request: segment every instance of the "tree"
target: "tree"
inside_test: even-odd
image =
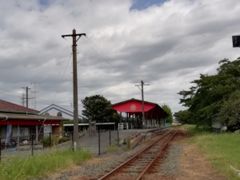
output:
[[[118,121],[119,116],[118,115],[116,111],[112,109],[111,102],[109,101],[104,97],[100,95],[93,95],[95,96],[86,97],[82,100],[83,106],[84,110],[83,108],[82,114],[86,120],[87,119],[90,122],[103,122]]]
[[[166,119],[167,124],[168,123],[172,123],[173,121],[173,115],[171,110],[169,106],[165,104],[161,106],[163,107],[162,108],[168,115]]]
[[[220,66],[217,70],[217,74],[213,75],[205,75],[201,74],[199,79],[193,81],[192,84],[195,84],[188,90],[184,90],[178,93],[183,97],[180,99],[180,103],[187,107],[191,115],[191,120],[197,124],[211,126],[212,122],[220,121],[224,124],[231,125],[228,117],[223,118],[224,112],[229,111],[232,105],[230,107],[232,94],[240,89],[240,58],[233,61],[229,61],[228,59],[221,60],[219,63]],[[225,116],[230,115],[230,114],[225,113]],[[234,100],[238,99],[236,96]]]
[[[175,113],[174,114],[175,119],[179,122],[182,123],[192,124],[193,123],[192,116],[191,112],[187,110],[183,110],[179,111]]]
[[[228,126],[229,129],[233,131],[233,130],[240,129],[240,91],[238,90],[231,94],[231,96],[225,101],[224,102],[217,116],[217,120]]]

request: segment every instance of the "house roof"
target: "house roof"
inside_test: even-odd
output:
[[[61,120],[63,120],[63,118],[62,117],[54,116],[42,115],[38,115],[39,111],[33,109],[27,108],[23,106],[19,105],[9,102],[2,100],[0,100],[0,125],[9,125],[7,124],[16,125],[23,125],[32,126],[46,124],[55,125],[59,125]]]
[[[73,112],[67,109],[55,104],[52,104],[42,109],[39,114],[45,114],[52,110],[56,110],[71,117],[74,117]],[[79,119],[83,118],[81,117],[83,116],[79,115]]]
[[[27,113],[37,114],[39,111],[29,108],[27,108],[23,106],[13,103],[3,100],[0,99],[0,112],[11,112],[24,113],[28,112]]]

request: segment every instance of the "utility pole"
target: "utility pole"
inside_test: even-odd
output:
[[[24,107],[28,108],[29,106],[29,99],[32,99],[30,98],[29,97],[29,91],[30,87],[26,86],[27,87],[21,87],[25,89],[25,98],[23,94],[22,99],[24,105],[24,99],[26,99],[26,105],[25,103],[26,106]]]
[[[141,106],[142,114],[142,122],[145,123],[146,123],[145,121],[145,117],[144,102],[144,86],[146,85],[150,85],[143,82],[145,81],[141,80],[140,85],[141,94],[142,102],[142,108]],[[135,85],[139,87],[139,83],[138,85]]]
[[[145,123],[145,118],[144,105],[144,83],[141,79],[141,90],[142,104],[142,122]]]
[[[26,94],[22,93],[22,97],[21,98],[22,102],[22,106],[25,106],[25,95]]]
[[[28,99],[29,101],[28,93],[29,91],[27,90],[31,89],[27,86],[26,87],[26,106],[28,109]]]
[[[72,37],[72,45],[73,63],[73,102],[74,106],[73,110],[74,114],[74,121],[73,138],[73,149],[75,152],[77,147],[78,133],[78,97],[78,88],[77,71],[77,42],[80,38],[82,36],[86,36],[86,34],[84,33],[77,34],[75,29],[73,29],[71,34],[62,35],[62,38],[68,37]]]

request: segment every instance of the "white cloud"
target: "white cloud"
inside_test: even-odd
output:
[[[159,6],[152,6],[141,11],[134,10],[130,11],[132,0],[82,1],[73,0],[67,1],[50,1],[48,5],[42,5],[35,1],[1,1],[0,12],[0,75],[1,79],[0,86],[0,98],[21,103],[19,91],[21,87],[34,83],[38,84],[38,91],[37,96],[38,108],[54,103],[70,107],[72,99],[72,85],[71,80],[72,76],[71,57],[71,38],[62,39],[60,35],[71,33],[72,29],[76,28],[77,32],[87,32],[87,38],[82,37],[78,42],[79,99],[98,93],[102,94],[114,102],[121,101],[132,97],[140,98],[140,92],[133,84],[142,80],[152,83],[146,89],[146,100],[167,104],[175,111],[180,109],[178,92],[189,87],[191,81],[199,77],[199,73],[214,73],[218,61],[224,58],[238,58],[239,49],[233,49],[231,43],[231,35],[239,33],[240,25],[240,3],[235,0],[201,0],[170,0]]]

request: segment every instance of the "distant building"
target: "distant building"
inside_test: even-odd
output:
[[[55,104],[52,104],[46,107],[41,110],[40,110],[39,114],[44,115],[44,114],[48,114],[56,116],[61,116],[63,119],[68,120],[66,119],[71,120],[73,120],[73,112],[67,109]],[[81,118],[79,115],[79,120],[80,122]]]
[[[45,115],[39,115],[39,111],[33,109],[27,108],[23,106],[6,101],[2,100],[0,100],[0,133],[2,140],[4,140],[6,144],[10,142],[13,138],[18,144],[22,141],[26,139],[29,140],[31,136],[32,135],[33,135],[36,142],[38,142],[44,135],[44,133],[51,133],[56,135],[60,135],[61,133],[61,126],[60,126],[62,119],[62,117],[53,116]]]
[[[44,115],[51,115],[58,116],[62,117],[63,121],[63,129],[64,133],[68,133],[68,134],[73,132],[73,112],[67,109],[55,104],[52,104],[46,107],[41,110],[40,110],[39,114]],[[82,120],[81,116],[79,116],[79,126],[79,130],[88,128],[89,124],[87,123],[80,123]]]

